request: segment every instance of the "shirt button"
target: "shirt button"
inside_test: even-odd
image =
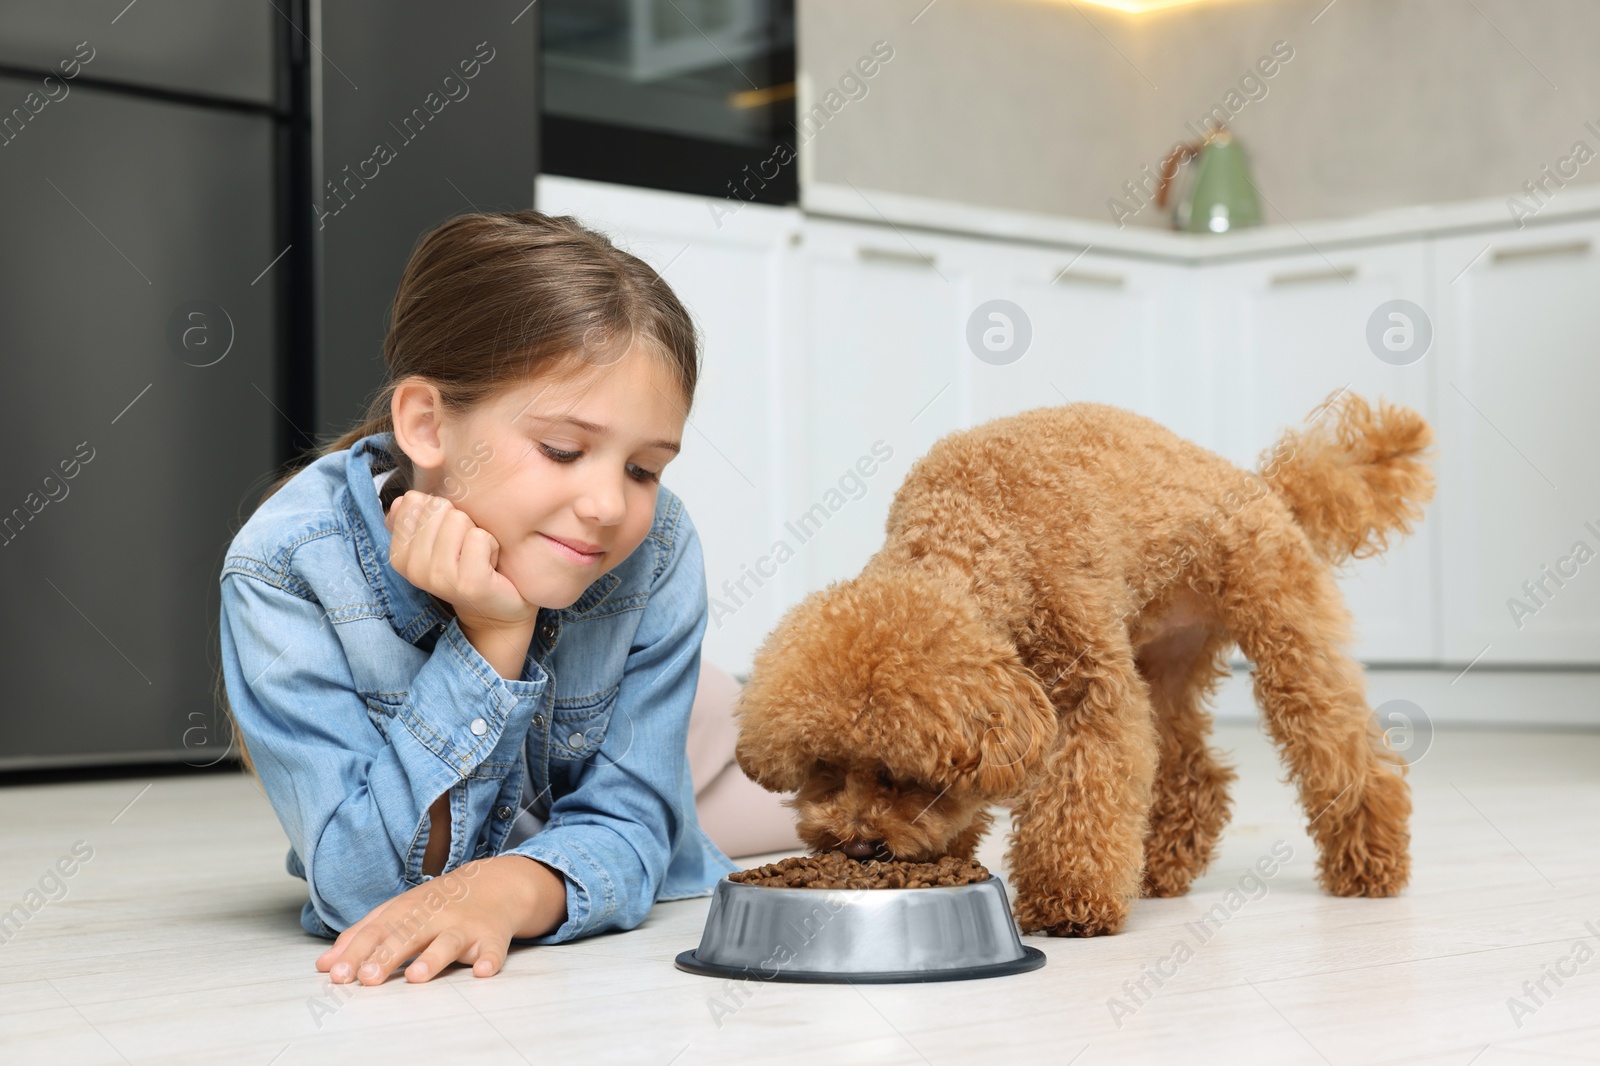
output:
[[[532,721],[535,726],[543,726],[545,720],[542,713],[536,713],[533,717]]]
[[[498,808],[497,812],[498,818],[505,819],[512,817],[513,811],[509,805],[503,805]]]
[[[584,743],[584,735],[580,732],[574,732],[568,739],[568,745],[573,748],[578,748]]]
[[[488,725],[485,719],[479,717],[473,719],[470,724],[470,728],[472,733],[477,736],[483,736],[488,730]]]
[[[547,622],[542,626],[540,631],[542,636],[547,642],[553,639],[556,632],[555,624]]]

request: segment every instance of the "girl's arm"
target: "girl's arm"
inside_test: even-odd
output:
[[[694,814],[686,751],[689,717],[698,680],[702,641],[709,617],[702,551],[696,529],[679,501],[674,526],[665,532],[670,551],[663,550],[619,685],[619,692],[600,748],[579,768],[574,790],[553,799],[546,828],[502,854],[528,856],[562,873],[566,883],[566,919],[553,932],[531,939],[538,944],[557,943],[611,929],[631,929],[641,923],[653,905],[672,856],[672,830]]]
[[[533,632],[532,624],[526,627],[505,627],[482,631],[463,625],[463,631],[469,641],[502,678],[519,678]],[[442,872],[447,861],[451,842],[449,793],[439,796],[429,808],[430,832],[422,866],[424,874],[436,875]]]
[[[315,916],[330,931],[345,929],[384,902],[428,879],[423,868],[427,843],[448,840],[446,865],[468,862],[497,803],[507,770],[519,767],[522,744],[543,689],[540,684],[502,677],[451,620],[429,655],[405,643],[382,615],[350,610],[342,596],[329,595],[342,608],[332,622],[312,589],[287,560],[276,566],[242,551],[227,558],[221,580],[221,651],[229,700],[266,792],[304,868]],[[363,695],[351,673],[345,641],[373,656],[426,656],[403,696]],[[442,796],[466,816],[435,837],[429,810]],[[299,550],[338,549],[337,537],[309,539]],[[304,573],[337,574],[337,562],[325,561]]]

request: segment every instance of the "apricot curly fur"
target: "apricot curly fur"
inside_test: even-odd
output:
[[[771,791],[790,792],[799,832],[810,848],[913,861],[972,856],[998,803],[1011,807],[1007,858],[1016,917],[1024,931],[1079,937],[1118,932],[1138,895],[1177,896],[1208,866],[1230,813],[1229,787],[1236,774],[1207,746],[1212,696],[1235,644],[1255,665],[1252,685],[1269,733],[1290,771],[1319,853],[1318,878],[1327,892],[1349,896],[1392,896],[1408,883],[1410,798],[1402,761],[1384,746],[1365,698],[1361,667],[1348,656],[1351,623],[1332,568],[1379,551],[1418,522],[1435,486],[1427,462],[1432,431],[1415,411],[1337,391],[1246,472],[1145,417],[1096,402],[1037,408],[948,435],[915,462],[890,505],[884,545],[854,578],[830,583],[789,609],[760,647],[737,705],[737,760],[746,773]]]

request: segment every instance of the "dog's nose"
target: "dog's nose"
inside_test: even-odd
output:
[[[862,841],[858,840],[843,844],[842,849],[846,855],[854,859],[861,860],[872,858],[883,848],[883,841]]]

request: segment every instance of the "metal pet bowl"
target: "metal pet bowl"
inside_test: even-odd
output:
[[[967,885],[914,888],[844,889],[765,887],[735,882],[724,876],[715,887],[699,948],[680,953],[674,961],[679,969],[698,975],[796,982],[890,983],[959,980],[1001,976],[1030,971],[1045,964],[1042,951],[1022,945],[1003,883],[994,876]]]

